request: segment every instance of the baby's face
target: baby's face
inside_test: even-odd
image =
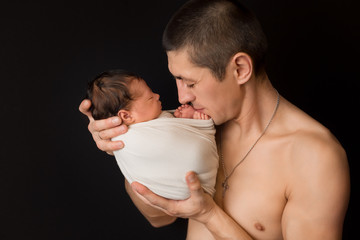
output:
[[[135,80],[131,82],[130,90],[135,99],[131,102],[131,110],[130,110],[132,114],[135,119],[135,123],[148,121],[157,118],[161,114],[162,108],[161,101],[159,101],[159,94],[153,93],[144,80]]]

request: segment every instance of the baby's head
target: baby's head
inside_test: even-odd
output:
[[[127,126],[129,125],[140,122],[148,121],[156,118],[160,115],[162,107],[158,94],[153,93],[144,80],[136,74],[123,70],[111,70],[102,73],[89,83],[86,98],[91,100],[92,104],[90,110],[95,120],[102,119],[114,116],[119,116]]]

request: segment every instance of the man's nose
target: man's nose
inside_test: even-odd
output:
[[[176,80],[177,87],[178,91],[178,97],[179,101],[181,104],[185,104],[191,102],[195,100],[195,97],[191,91],[186,86],[182,80]]]

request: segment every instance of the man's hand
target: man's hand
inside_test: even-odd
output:
[[[171,216],[179,217],[184,218],[190,218],[206,224],[213,214],[216,204],[209,194],[205,193],[202,188],[199,180],[197,176],[194,172],[190,172],[186,174],[186,179],[190,193],[190,197],[185,200],[170,200],[157,195],[141,184],[137,182],[133,182],[131,186],[134,191],[143,197],[143,201],[152,206],[156,208],[161,210],[167,214]]]
[[[89,121],[88,129],[92,135],[93,138],[96,144],[99,149],[108,153],[109,154],[113,155],[112,151],[118,150],[124,147],[123,141],[111,141],[111,138],[123,134],[127,131],[127,126],[122,124],[122,120],[118,117],[112,117],[107,119],[99,120],[94,120],[90,111],[89,111],[91,104],[91,100],[86,99],[81,102],[79,107],[79,111],[88,117],[90,122]]]

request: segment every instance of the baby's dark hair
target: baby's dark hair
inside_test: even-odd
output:
[[[130,83],[134,80],[141,80],[142,78],[136,74],[125,70],[117,69],[113,70],[106,71],[98,75],[95,79],[88,83],[86,98],[90,100],[92,104],[90,108],[92,115],[95,120],[108,118],[117,115],[118,111],[121,109],[129,110],[131,101],[134,99],[129,90]]]

